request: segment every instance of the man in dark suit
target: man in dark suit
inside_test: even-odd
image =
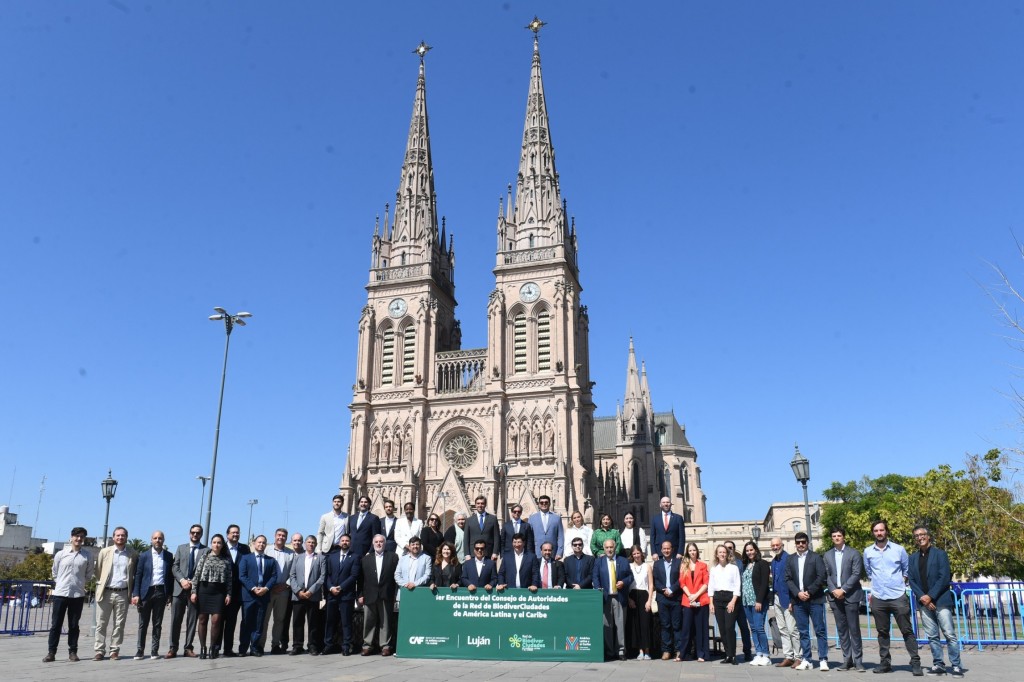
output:
[[[524,535],[520,534],[513,535],[511,550],[505,553],[498,571],[497,590],[502,591],[508,588],[525,588],[533,592],[537,592],[539,581],[536,556],[531,552],[526,551]]]
[[[385,551],[396,552],[397,548],[397,543],[394,538],[395,530],[398,520],[395,514],[395,503],[391,500],[387,499],[383,501],[384,516],[380,517],[378,527],[375,533],[379,533],[385,537]]]
[[[359,604],[364,607],[364,628],[361,655],[368,656],[372,653],[374,638],[378,639],[382,656],[391,656],[394,651],[394,634],[391,628],[391,618],[396,600],[397,586],[395,576],[399,559],[396,553],[385,549],[386,540],[383,534],[377,534],[372,541],[372,551],[361,559]]]
[[[951,570],[948,555],[945,551],[933,545],[929,530],[924,525],[913,528],[913,538],[919,549],[909,559],[907,576],[914,598],[918,604],[922,627],[929,643],[933,658],[933,667],[928,671],[928,675],[940,675],[946,672],[939,632],[946,638],[951,667],[950,672],[953,677],[962,677],[960,651],[954,621],[954,597],[950,588]]]
[[[309,654],[314,656],[319,655],[323,640],[319,609],[325,577],[323,555],[314,553],[318,545],[316,536],[310,535],[305,538],[305,552],[296,556],[292,562],[289,583],[292,593],[292,648],[288,655],[297,655],[303,653],[304,633],[308,631]]]
[[[479,588],[483,588],[490,593],[497,581],[497,570],[495,562],[486,555],[486,542],[480,538],[473,547],[474,557],[463,563],[462,574],[460,581],[462,585],[467,587],[472,594]]]
[[[339,619],[341,627],[340,652],[347,657],[353,650],[352,622],[358,582],[361,574],[361,555],[356,555],[351,549],[351,538],[347,533],[340,537],[340,551],[328,555],[326,562],[324,586],[324,593],[326,597],[326,626],[324,654],[334,653],[339,650],[336,641]]]
[[[544,542],[541,547],[541,555],[538,560],[538,587],[541,589],[559,589],[565,586],[565,568],[562,561],[555,558],[554,549],[554,545],[550,542]]]
[[[174,579],[172,620],[169,649],[165,657],[169,660],[177,655],[180,633],[183,620],[186,620],[186,635],[183,654],[187,657],[195,657],[193,646],[198,618],[198,606],[190,601],[192,590],[192,581],[196,567],[206,547],[201,541],[204,529],[201,525],[195,524],[189,528],[189,542],[179,545],[176,549],[172,566],[172,572]]]
[[[584,553],[584,540],[580,537],[575,537],[571,542],[571,553],[563,561],[566,579],[566,587],[570,589],[593,589],[593,569],[594,557]]]
[[[523,506],[519,504],[515,504],[511,510],[511,517],[502,526],[500,538],[500,545],[499,549],[501,553],[512,551],[512,538],[516,533],[520,533],[524,535],[525,543],[525,547],[530,548],[534,547],[534,537],[533,530],[529,523],[522,519]]]
[[[679,514],[671,511],[671,499],[667,496],[661,498],[660,505],[661,512],[651,517],[650,542],[652,548],[659,547],[666,540],[672,543],[674,555],[681,560],[685,545],[685,519]]]
[[[242,585],[239,579],[239,562],[244,555],[251,553],[249,546],[239,542],[240,536],[240,527],[236,524],[230,524],[226,530],[227,548],[232,564],[232,592],[230,601],[224,608],[222,617],[223,621],[222,652],[224,657],[233,657],[237,655],[234,650],[234,640],[235,628],[242,603]],[[239,644],[238,651],[242,656],[246,656],[250,643],[248,637],[248,630],[244,618],[239,628]]]
[[[827,598],[832,610],[844,658],[844,662],[840,669],[845,670],[855,669],[859,672],[864,670],[862,659],[863,654],[860,621],[860,609],[865,595],[860,583],[864,570],[863,559],[859,552],[845,544],[845,530],[841,527],[836,527],[831,530],[832,548],[825,552],[824,561],[827,574]]]
[[[662,660],[671,660],[673,650],[679,660],[683,657],[681,589],[679,578],[681,560],[675,556],[675,548],[671,540],[666,539],[660,544],[661,557],[652,564],[653,588],[658,606],[658,612],[661,628]]]
[[[131,603],[137,607],[139,615],[138,628],[138,643],[135,660],[143,660],[147,633],[151,619],[153,628],[152,632],[151,657],[159,659],[159,644],[165,607],[172,600],[175,581],[172,569],[175,557],[164,546],[165,537],[163,531],[157,530],[151,536],[152,545],[149,551],[143,551],[139,556],[133,585]]]
[[[363,556],[370,550],[373,536],[380,530],[380,520],[378,516],[369,511],[371,503],[370,498],[364,495],[359,498],[357,504],[358,510],[349,517],[350,553],[358,558]]]
[[[564,536],[561,516],[551,511],[551,498],[547,495],[542,495],[538,498],[539,511],[530,517],[529,523],[533,530],[534,544],[527,544],[527,549],[539,555],[541,546],[546,542],[551,542],[555,551],[555,558],[561,559],[564,553]]]
[[[617,658],[625,661],[625,633],[623,613],[633,579],[632,572],[626,559],[616,555],[616,541],[610,537],[603,543],[604,555],[594,558],[593,579],[593,588],[602,590],[604,597],[604,628],[605,654],[607,658]]]
[[[487,498],[481,495],[476,497],[474,502],[475,510],[467,519],[465,531],[467,535],[466,540],[467,546],[475,546],[477,539],[484,539],[486,550],[485,555],[490,557],[492,561],[497,561],[501,545],[497,517],[492,514],[486,512]]]
[[[825,627],[824,607],[825,597],[824,589],[827,579],[825,564],[821,556],[808,550],[808,534],[799,531],[794,537],[797,552],[790,556],[785,569],[785,579],[790,593],[791,605],[800,635],[803,660],[792,667],[797,670],[813,670],[809,626],[813,622],[817,643],[819,659],[819,669],[825,671],[829,670],[828,659],[828,645]]]
[[[243,618],[248,640],[241,642],[239,653],[243,653],[243,647],[252,655],[259,657],[265,654],[259,644],[261,637],[265,613],[269,604],[271,589],[276,586],[279,580],[279,568],[277,560],[265,554],[267,539],[264,535],[259,535],[254,540],[252,553],[242,556],[239,565],[239,579],[242,584]]]

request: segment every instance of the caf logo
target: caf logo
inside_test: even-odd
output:
[[[410,636],[409,639],[409,643],[415,645],[419,644],[423,644],[425,640],[425,636]]]

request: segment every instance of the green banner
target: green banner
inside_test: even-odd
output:
[[[454,592],[447,588],[434,591],[421,587],[411,591],[402,588],[397,645],[398,656],[414,658],[568,661],[603,661],[603,605],[601,592],[596,590],[541,590],[535,593],[525,589],[508,589],[503,592],[478,590],[474,595],[462,588]]]

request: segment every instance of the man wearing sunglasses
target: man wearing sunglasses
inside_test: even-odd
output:
[[[472,593],[481,587],[490,593],[496,583],[497,575],[496,564],[486,553],[487,546],[483,540],[478,540],[473,546],[473,557],[467,560],[463,565],[461,584],[466,587]]]
[[[198,605],[190,601],[193,586],[192,581],[196,567],[201,556],[205,553],[206,547],[201,541],[203,533],[203,526],[196,524],[189,528],[189,542],[179,545],[175,552],[172,567],[172,572],[174,579],[172,617],[169,649],[165,658],[173,658],[177,655],[182,621],[186,620],[186,634],[183,654],[187,657],[196,657],[193,647],[198,617]]]
[[[828,656],[828,643],[826,634],[824,609],[825,595],[824,589],[827,579],[827,573],[822,556],[809,550],[807,533],[799,532],[794,537],[796,553],[790,557],[785,570],[785,577],[791,600],[790,607],[793,611],[799,632],[803,660],[792,667],[797,670],[809,670],[813,668],[811,661],[812,655],[809,626],[813,623],[817,644],[820,671],[829,671]]]
[[[511,510],[511,517],[503,523],[500,546],[502,554],[512,551],[512,539],[515,534],[522,534],[525,539],[525,547],[532,548],[535,546],[533,529],[529,523],[522,519],[523,507],[519,504],[515,504]]]

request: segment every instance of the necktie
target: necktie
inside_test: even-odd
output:
[[[479,516],[479,521],[480,529],[483,530],[484,524],[484,515],[482,512]]]
[[[543,564],[542,579],[542,588],[549,588],[549,563],[545,560]]]
[[[608,566],[610,582],[610,594],[616,594],[616,578],[615,561],[612,559],[608,559]]]
[[[264,571],[263,556],[262,554],[257,557],[258,563],[258,586],[261,587],[263,586]]]
[[[664,529],[667,531],[669,527],[669,515],[665,513],[663,517]]]
[[[187,576],[190,581],[194,575],[195,563],[195,553],[196,547],[192,546],[190,549],[190,554],[189,558]]]
[[[342,552],[340,558],[340,562],[342,563],[345,561],[347,554],[344,552]]]

